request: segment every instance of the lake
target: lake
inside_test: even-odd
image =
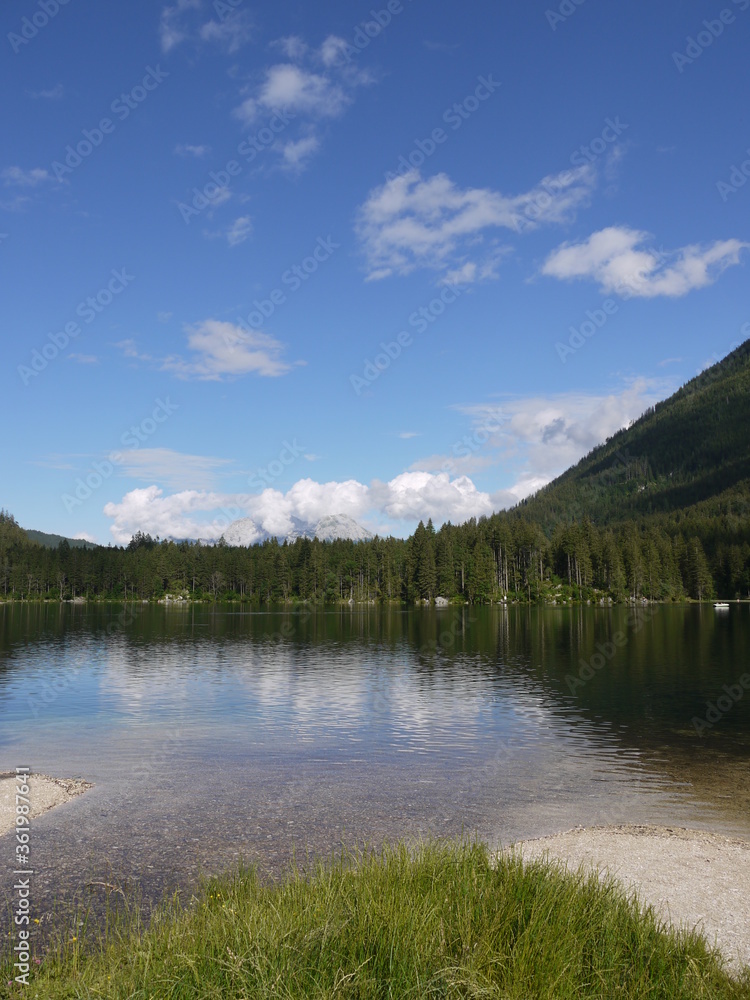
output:
[[[150,901],[174,886],[190,887],[199,873],[220,871],[242,856],[271,876],[282,871],[292,857],[329,856],[344,844],[381,843],[384,839],[476,835],[494,846],[586,824],[651,823],[703,828],[750,838],[750,695],[739,679],[750,670],[750,605],[734,604],[723,614],[710,606],[393,609],[366,608],[256,612],[235,606],[71,605],[0,606],[0,770],[28,764],[34,771],[95,782],[87,795],[34,821],[32,833],[38,907],[73,897],[89,879],[139,886]],[[11,860],[12,840],[3,837],[0,849]]]

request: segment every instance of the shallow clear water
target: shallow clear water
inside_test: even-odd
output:
[[[241,856],[273,874],[284,868],[292,853],[328,854],[346,844],[469,832],[497,845],[581,825],[629,822],[705,827],[750,838],[750,694],[738,681],[750,668],[750,605],[733,605],[727,614],[705,607],[393,610],[251,613],[231,607],[65,606],[0,607],[0,771],[27,763],[36,771],[67,777],[79,774],[97,786],[83,797],[36,820],[33,831],[40,900],[69,897],[88,879],[126,880],[154,899],[172,885],[190,885],[199,871],[217,871]],[[726,711],[699,736],[694,724],[720,696]]]

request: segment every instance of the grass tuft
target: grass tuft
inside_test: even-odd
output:
[[[168,901],[146,922],[132,906],[108,924],[105,939],[95,946],[67,938],[35,967],[28,996],[61,1000],[191,1000],[265,998],[494,998],[512,1000],[607,998],[750,1000],[750,973],[739,980],[730,978],[721,961],[700,936],[667,930],[649,909],[642,914],[614,881],[601,884],[595,875],[572,874],[542,861],[523,865],[517,856],[493,859],[482,844],[427,844],[412,852],[401,844],[374,854],[349,856],[305,874],[295,868],[281,884],[264,885],[249,867],[207,882],[190,906]],[[13,974],[5,962],[0,996],[20,996],[26,987],[7,985]]]

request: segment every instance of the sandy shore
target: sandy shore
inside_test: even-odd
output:
[[[54,807],[68,801],[86,791],[93,785],[80,779],[60,779],[34,773],[29,780],[30,817],[35,818]],[[15,799],[17,786],[15,772],[2,772],[0,776],[0,836],[10,832],[15,825],[16,805]]]
[[[733,972],[750,963],[750,842],[721,835],[672,827],[639,826],[584,827],[534,840],[522,841],[510,846],[507,850],[520,852],[526,862],[542,858],[560,862],[573,870],[584,868],[617,878],[629,892],[635,892],[641,904],[653,906],[659,917],[672,924],[700,930],[712,945],[721,951]],[[35,773],[30,779],[31,818],[35,817],[81,794],[93,785],[79,778],[61,779]],[[0,836],[12,831],[15,821],[16,780],[14,773],[0,772]]]
[[[721,951],[734,971],[750,963],[750,842],[698,831],[664,827],[622,826],[581,829],[513,845],[510,849],[520,851],[525,861],[547,857],[575,870],[581,866],[614,876],[630,891],[635,890],[642,905],[651,905],[662,918],[672,924],[702,930],[709,943]]]

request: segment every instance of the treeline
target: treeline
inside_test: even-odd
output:
[[[180,594],[193,599],[236,600],[258,605],[295,601],[323,603],[432,601],[437,597],[481,603],[503,600],[531,602],[558,600],[670,600],[750,597],[750,524],[722,523],[721,519],[677,521],[658,525],[629,523],[600,529],[587,520],[556,527],[548,537],[538,524],[524,520],[520,513],[502,514],[456,526],[449,523],[436,531],[431,523],[421,524],[409,539],[377,538],[369,542],[298,540],[290,544],[270,541],[249,548],[160,541],[139,533],[126,547],[71,548],[65,540],[55,549],[31,543],[12,516],[0,512],[0,597],[17,600],[74,599],[152,600]]]

